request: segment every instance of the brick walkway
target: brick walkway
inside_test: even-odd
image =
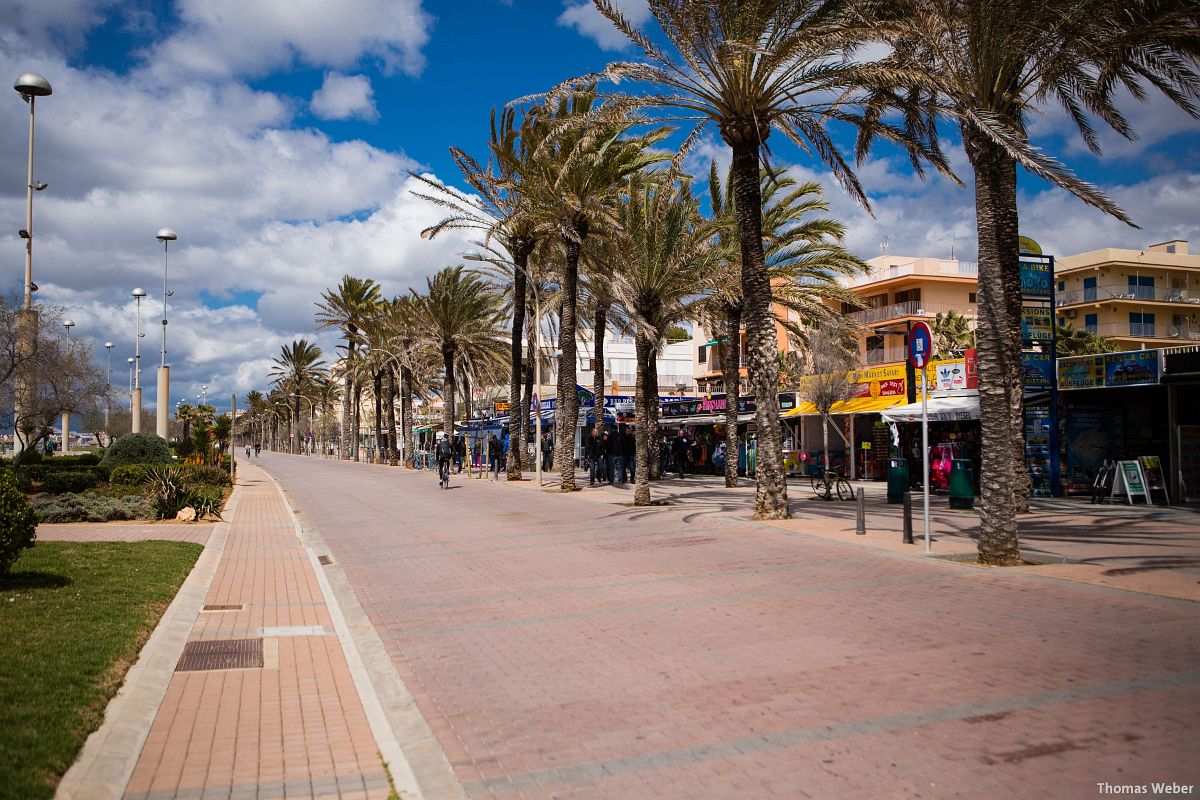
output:
[[[224,608],[199,612],[187,639],[188,643],[236,639],[261,640],[262,667],[174,672],[127,786],[125,797],[133,799],[202,798],[257,799],[307,797],[359,800],[388,797],[388,779],[309,556],[299,540],[282,498],[274,485],[256,466],[241,462],[239,493],[222,555],[204,604]]]
[[[885,552],[739,519],[739,501],[723,496],[649,509],[633,509],[616,489],[561,496],[455,477],[451,491],[438,491],[433,474],[264,454],[263,464],[278,477],[301,516],[324,537],[469,797],[675,798],[1094,797],[1098,784],[1200,783],[1200,605]]]

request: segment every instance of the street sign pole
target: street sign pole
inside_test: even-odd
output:
[[[928,405],[928,383],[927,366],[932,357],[933,345],[932,333],[925,322],[917,322],[912,325],[908,336],[909,354],[909,362],[921,375],[922,407],[922,465],[924,540],[926,553],[931,552],[929,482]]]

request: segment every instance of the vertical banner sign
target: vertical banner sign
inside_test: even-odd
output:
[[[1022,296],[1028,298],[1050,299],[1053,277],[1051,263],[1043,261],[1023,260],[1019,263]]]

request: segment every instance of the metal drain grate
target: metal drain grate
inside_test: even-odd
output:
[[[243,609],[243,604],[205,604],[202,611],[239,611]]]
[[[188,642],[176,667],[176,671],[195,671],[252,668],[260,668],[264,667],[263,650],[263,638],[251,639],[201,640]]]
[[[328,555],[320,555],[318,558],[319,563],[323,565],[330,565],[333,563],[331,557]]]

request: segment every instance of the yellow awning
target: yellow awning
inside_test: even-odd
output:
[[[875,397],[858,397],[836,403],[831,408],[831,414],[870,413],[876,413],[892,407],[907,404],[907,397],[903,395],[884,395]],[[812,403],[807,401],[801,401],[796,408],[780,416],[784,418],[789,417],[817,415],[818,411]]]

